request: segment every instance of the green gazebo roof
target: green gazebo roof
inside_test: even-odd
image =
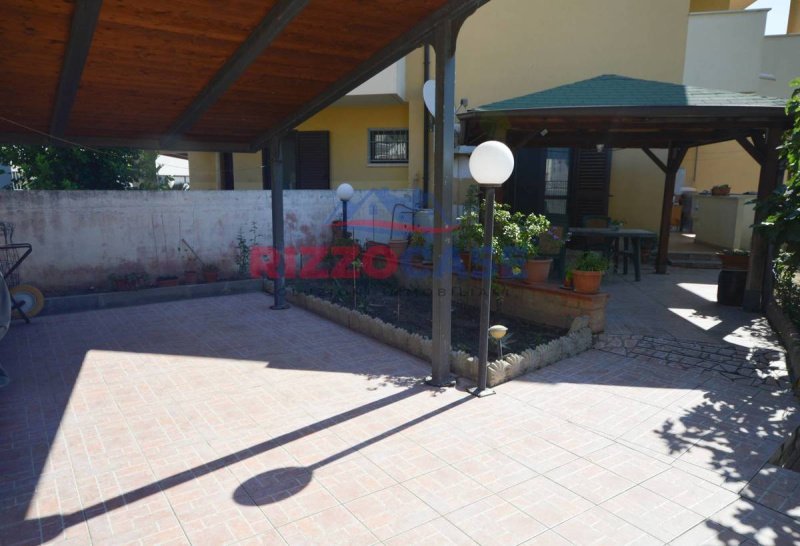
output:
[[[600,76],[481,106],[475,111],[482,112],[536,110],[541,109],[583,108],[667,107],[683,107],[687,106],[708,107],[750,107],[785,108],[785,101],[781,99],[764,97],[752,94],[702,88],[671,83],[639,79],[612,74]]]

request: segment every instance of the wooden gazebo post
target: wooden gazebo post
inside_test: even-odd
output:
[[[757,197],[759,202],[765,200],[776,188],[783,175],[780,165],[778,145],[780,145],[783,130],[779,128],[771,128],[766,130],[763,139],[753,136],[753,143],[741,138],[739,142],[761,166]],[[769,278],[771,266],[769,262],[769,243],[766,237],[757,229],[753,229],[751,242],[749,266],[743,303],[743,308],[748,311],[762,311],[768,299],[767,287],[771,285]],[[758,225],[764,218],[762,213],[757,208],[753,224]]]
[[[677,172],[689,148],[684,147],[670,146],[668,150],[668,156],[666,165],[648,148],[642,148],[645,153],[665,174],[665,178],[659,234],[658,251],[656,262],[656,273],[665,274],[667,270],[669,246],[670,222]]]

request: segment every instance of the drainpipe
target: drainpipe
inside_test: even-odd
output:
[[[429,155],[430,145],[430,116],[426,107],[423,107],[424,124],[423,143],[424,148],[423,157],[423,187],[421,208],[425,208],[428,206],[429,184],[429,173],[430,159]],[[430,74],[430,47],[427,43],[424,47],[424,62],[423,83],[428,81]]]

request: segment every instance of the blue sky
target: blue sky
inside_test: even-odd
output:
[[[765,35],[786,34],[790,0],[758,0],[746,9],[759,9],[770,8],[771,10],[768,15]]]

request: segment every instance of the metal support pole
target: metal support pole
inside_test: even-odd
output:
[[[348,216],[347,218],[348,201],[342,200],[343,219],[342,226],[342,238],[347,238],[348,234],[347,224]]]
[[[494,394],[494,390],[487,388],[488,368],[488,361],[489,325],[491,306],[492,262],[493,214],[495,194],[495,188],[489,187],[486,192],[484,227],[484,236],[481,296],[478,362],[478,377],[477,386],[468,391],[475,396],[482,397]]]
[[[277,263],[273,294],[274,299],[273,310],[282,310],[290,308],[285,299],[285,267],[284,221],[283,198],[283,172],[282,141],[281,137],[276,137],[270,144],[269,148],[270,152],[271,184],[271,203],[274,258]]]
[[[450,19],[437,26],[434,38],[434,45],[436,56],[436,95],[434,173],[434,209],[432,305],[432,374],[427,383],[435,387],[451,386],[455,383],[450,373],[452,282],[453,252],[453,195],[452,182],[455,140],[454,136],[455,118],[455,44],[458,27]]]

